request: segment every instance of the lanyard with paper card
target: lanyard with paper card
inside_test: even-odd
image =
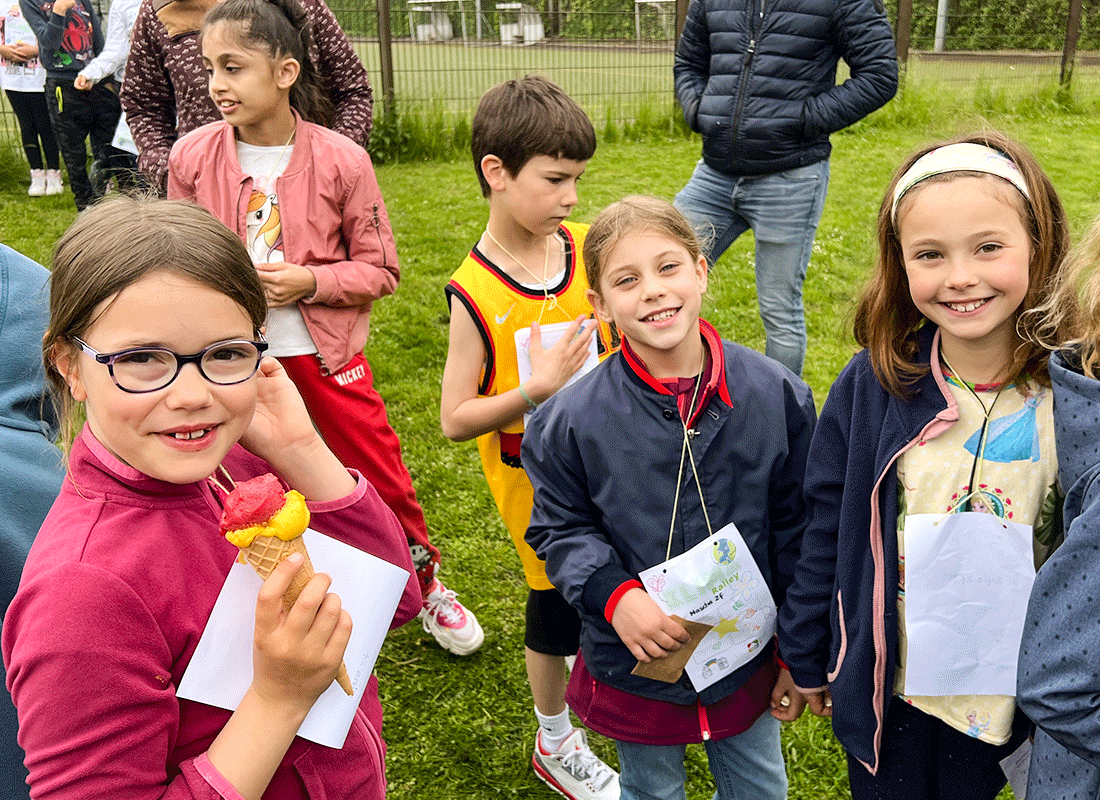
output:
[[[641,572],[640,577],[647,592],[665,613],[712,626],[694,649],[684,668],[697,692],[732,673],[751,660],[774,637],[777,612],[770,590],[747,544],[735,525],[731,522],[686,552]]]
[[[1017,660],[1027,605],[1035,575],[1032,551],[1032,527],[978,511],[949,514],[909,514],[905,520],[905,625],[907,641],[904,694],[916,696],[1015,695]]]

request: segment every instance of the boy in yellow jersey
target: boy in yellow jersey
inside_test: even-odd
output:
[[[576,185],[596,147],[595,134],[589,118],[559,87],[542,78],[528,77],[494,86],[481,99],[471,127],[474,167],[490,209],[486,230],[445,288],[451,312],[449,348],[442,386],[441,421],[444,434],[457,442],[477,438],[483,469],[498,508],[518,550],[530,590],[526,610],[525,661],[539,726],[532,762],[537,775],[570,800],[618,800],[618,775],[589,750],[585,731],[573,728],[565,702],[568,657],[577,653],[581,620],[546,578],[545,567],[524,540],[533,502],[531,485],[519,461],[525,415],[597,362],[610,346],[610,331],[592,319],[581,252],[588,226],[565,222],[577,202]]]

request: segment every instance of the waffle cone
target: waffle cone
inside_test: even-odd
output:
[[[243,561],[251,566],[265,581],[280,563],[293,553],[300,553],[304,560],[302,566],[283,595],[284,610],[289,611],[315,573],[304,539],[300,536],[288,541],[272,536],[256,535],[249,547],[239,548]],[[346,665],[342,662],[335,679],[348,696],[354,695],[354,691]]]

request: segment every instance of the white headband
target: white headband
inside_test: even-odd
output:
[[[964,171],[981,172],[999,177],[1014,185],[1030,202],[1030,197],[1026,183],[1017,166],[1006,156],[998,151],[980,144],[965,142],[940,147],[921,156],[904,174],[895,186],[890,217],[896,223],[897,208],[902,197],[921,181],[933,176],[946,173]]]

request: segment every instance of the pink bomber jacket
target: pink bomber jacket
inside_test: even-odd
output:
[[[313,296],[298,301],[308,329],[322,359],[325,374],[336,373],[364,348],[368,337],[370,309],[374,301],[395,291],[400,276],[394,237],[369,155],[349,138],[299,118],[290,161],[275,187],[279,197],[285,261],[310,268],[318,286]],[[190,199],[207,209],[244,240],[247,233],[247,207],[253,181],[240,170],[233,127],[222,120],[199,128],[175,142],[169,160],[168,198]]]

